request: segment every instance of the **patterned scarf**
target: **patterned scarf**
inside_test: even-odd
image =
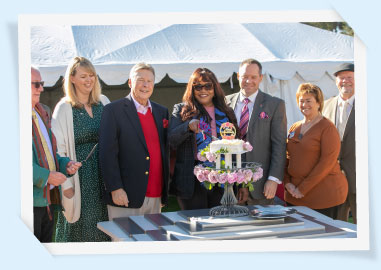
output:
[[[212,132],[210,124],[207,121],[206,117],[200,116],[199,128],[204,132],[200,132],[196,134],[197,153],[203,149],[209,145],[212,141]],[[217,138],[220,139],[222,138],[220,132],[220,128],[223,123],[228,122],[229,122],[229,120],[225,113],[222,112],[215,107],[215,116],[216,126]],[[201,162],[206,166],[213,166],[213,163],[212,163],[208,161],[204,161],[206,162]],[[205,188],[207,188],[204,183],[199,183]],[[221,188],[223,188],[224,184],[221,184]]]
[[[201,151],[203,149],[209,145],[212,141],[212,132],[210,124],[207,121],[206,117],[201,116],[199,126],[200,124],[200,129],[204,132],[200,132],[196,134],[197,152]],[[218,139],[221,139],[220,128],[223,123],[228,122],[229,122],[229,120],[225,113],[222,112],[215,107],[215,112],[216,130]]]
[[[39,114],[43,122],[46,127],[51,140],[52,148],[53,152],[52,155],[54,159],[57,171],[59,171],[59,165],[55,153],[57,153],[57,145],[56,140],[54,135],[51,131],[51,125],[48,113],[44,110],[40,103],[37,103],[35,107],[36,112]],[[49,169],[48,163],[45,157],[45,154],[40,135],[34,121],[32,119],[32,135],[33,143],[35,147],[39,164],[43,168]],[[56,204],[60,204],[60,196],[58,188],[50,189],[49,184],[44,187],[44,198],[48,198],[48,203]],[[46,191],[50,190],[49,192]]]

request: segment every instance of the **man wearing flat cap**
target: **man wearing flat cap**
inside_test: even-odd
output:
[[[348,195],[346,201],[338,207],[338,212],[337,219],[348,221],[349,213],[351,211],[354,223],[357,224],[356,201],[356,164],[355,141],[355,91],[354,68],[354,64],[348,63],[344,63],[338,67],[334,73],[336,80],[336,85],[339,91],[339,95],[326,100],[324,104],[323,115],[332,121],[336,126],[339,132],[341,140],[341,150],[338,158],[340,166],[348,181]]]

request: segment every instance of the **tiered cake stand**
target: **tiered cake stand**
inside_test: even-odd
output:
[[[237,200],[234,193],[233,188],[234,182],[236,181],[233,174],[238,172],[240,170],[251,169],[251,170],[259,168],[261,165],[257,163],[249,162],[241,162],[241,155],[249,151],[244,150],[240,152],[228,153],[220,153],[214,152],[216,155],[216,159],[214,167],[207,166],[209,167],[199,168],[204,170],[217,171],[219,175],[219,173],[226,173],[232,181],[219,181],[224,184],[224,192],[223,196],[221,200],[221,205],[211,208],[209,214],[214,217],[234,217],[245,216],[249,214],[248,208],[244,206],[237,205]],[[229,140],[236,138],[236,128],[232,123],[226,122],[221,125],[220,130],[221,138]],[[222,156],[220,155],[224,155],[224,162],[225,164],[222,168],[221,160]],[[233,163],[233,156],[234,154],[237,162]]]
[[[245,216],[249,214],[249,209],[244,206],[237,205],[238,202],[235,196],[233,188],[234,183],[230,184],[225,182],[224,187],[224,193],[220,201],[221,205],[211,208],[208,215],[215,217],[234,217]],[[261,165],[257,163],[251,162],[240,162],[239,168],[236,163],[231,162],[231,163],[226,165],[227,168],[222,169],[215,166],[213,167],[208,166],[208,167],[203,169],[207,169],[211,171],[215,171],[224,172],[229,175],[229,174],[234,173],[240,169],[258,169]],[[225,162],[226,160],[226,156],[232,154],[225,154]]]

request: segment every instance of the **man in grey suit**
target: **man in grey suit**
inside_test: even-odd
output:
[[[285,166],[286,155],[287,120],[286,119],[285,104],[283,100],[269,95],[259,90],[259,85],[263,78],[262,71],[262,65],[256,59],[247,59],[242,62],[239,68],[238,77],[240,88],[240,92],[230,95],[226,97],[227,103],[234,110],[241,133],[241,137],[252,144],[254,150],[245,154],[245,158],[247,162],[257,162],[262,164],[263,172],[263,177],[254,184],[254,191],[249,193],[248,188],[240,188],[238,192],[238,199],[240,204],[256,204],[265,205],[274,204],[274,199],[278,184],[282,183]]]
[[[356,164],[355,141],[355,108],[354,104],[355,100],[355,90],[354,69],[354,65],[350,63],[346,63],[339,66],[334,74],[336,78],[336,85],[339,91],[339,95],[331,98],[324,102],[323,115],[332,121],[336,126],[339,132],[341,139],[341,150],[338,159],[342,170],[347,177],[349,190],[346,201],[338,207],[338,213],[337,218],[341,220],[347,221],[349,216],[349,211],[351,211],[354,223],[357,224],[356,203]]]

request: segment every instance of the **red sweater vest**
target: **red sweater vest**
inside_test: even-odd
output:
[[[147,112],[144,116],[142,113],[138,113],[138,114],[143,131],[145,139],[146,144],[148,148],[150,164],[149,171],[148,185],[147,186],[146,197],[161,197],[163,176],[162,171],[162,161],[160,143],[159,137],[156,125],[152,114],[149,108]]]

